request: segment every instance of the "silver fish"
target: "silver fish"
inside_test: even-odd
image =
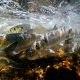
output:
[[[48,53],[53,49],[51,49],[52,45],[55,45],[53,44],[58,43],[64,40],[67,34],[68,36],[69,32],[73,29],[71,28],[67,28],[69,27],[64,28],[66,27],[62,27],[56,28],[54,27],[53,29],[43,34],[37,35],[37,33],[33,35],[34,34],[31,34],[27,33],[29,34],[25,33],[14,33],[16,34],[13,33],[9,34],[5,34],[7,35],[3,38],[6,39],[9,41],[18,41],[20,45],[19,45],[16,47],[20,49],[17,50],[21,50],[23,48],[24,49],[25,48],[29,48],[26,52],[26,59],[30,60],[34,60],[46,57],[53,56],[55,55],[53,54]],[[20,43],[22,39],[23,43],[21,45]]]
[[[61,28],[57,28],[55,31],[54,29],[42,35],[41,36],[38,40],[35,41],[30,49],[26,54],[27,55],[26,58],[30,60],[34,60],[46,57],[54,56],[57,54],[53,54],[55,53],[54,50],[52,48],[53,45],[58,42],[59,43],[65,39],[66,37],[70,32],[71,30],[72,32],[72,28],[59,27]],[[52,53],[53,51],[54,53]]]

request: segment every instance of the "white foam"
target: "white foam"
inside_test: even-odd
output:
[[[20,8],[21,8],[19,4],[16,2],[11,1],[13,0],[2,0],[2,3],[5,5],[1,6],[0,7],[0,14],[1,12],[4,13],[0,15],[0,16],[4,14],[4,15],[11,14],[13,14],[10,16],[15,16],[15,18],[9,17],[5,18],[7,17],[1,17],[0,19],[1,19],[0,21],[2,20],[1,18],[4,18],[3,25],[1,22],[0,25],[0,30],[5,31],[1,29],[3,29],[7,30],[12,27],[19,24],[27,24],[25,23],[31,24],[31,28],[35,28],[35,25],[41,25],[46,28],[49,29],[53,28],[54,26],[55,25],[60,26],[73,27],[73,29],[78,29],[80,25],[80,19],[79,15],[75,12],[74,11],[75,6],[73,4],[73,6],[69,4],[68,4],[64,6],[63,7],[60,2],[60,5],[58,7],[54,7],[50,5],[48,6],[41,6],[41,9],[43,13],[30,13],[27,11],[22,11],[17,9]],[[15,6],[16,4],[17,6],[16,9],[14,5],[13,7],[8,5],[9,2],[13,2]],[[4,2],[6,3],[8,4],[4,4]],[[2,27],[4,28],[1,28]]]

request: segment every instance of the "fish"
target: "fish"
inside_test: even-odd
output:
[[[5,34],[5,33],[0,35],[1,38],[0,38],[3,42],[1,43],[4,44],[6,42],[11,43],[16,42],[14,41],[18,42],[17,49],[16,48],[17,51],[23,49],[29,45],[33,45],[32,44],[36,39],[35,35],[34,34],[30,34],[23,32],[19,33],[13,33]]]
[[[4,60],[8,63],[6,64],[9,65],[13,68],[20,69],[25,69],[26,67],[29,63],[29,62],[32,63],[32,61],[36,61],[36,60],[48,58],[53,57],[59,56],[58,55],[55,51],[53,47],[54,44],[58,42],[58,43],[64,40],[69,33],[72,28],[59,27],[61,28],[53,29],[43,34],[38,35],[34,34],[34,41],[33,38],[32,34],[19,33],[18,35],[17,33],[5,34],[7,35],[3,38],[6,39],[10,39],[12,40],[12,35],[14,35],[13,39],[15,36],[17,39],[20,35],[21,39],[20,41],[17,40],[16,42],[16,40],[11,41],[11,43],[4,48],[0,50],[0,61],[3,59]],[[24,54],[21,55],[25,55],[24,56],[22,60],[19,55],[21,54],[17,51],[21,51],[20,50],[22,51],[20,42],[21,42],[22,39],[24,44],[22,45],[24,50],[23,49]],[[27,39],[28,43],[24,43],[24,39],[26,41]],[[16,50],[17,46],[18,48],[20,49]],[[30,37],[31,39],[33,41],[30,41]],[[16,36],[17,34],[17,37]]]
[[[26,58],[29,60],[34,60],[38,59],[51,57],[57,55],[54,49],[53,50],[53,45],[57,43],[59,43],[67,38],[66,37],[66,36],[73,33],[72,30],[72,28],[71,28],[59,27],[61,28],[57,28],[55,31],[54,29],[42,35],[41,36],[39,39],[34,42],[32,46],[29,50],[29,51],[26,52]],[[52,53],[53,52],[55,53]]]
[[[8,45],[4,48],[0,49],[0,65],[1,63],[0,67],[5,66],[3,65],[8,66],[8,65],[11,66],[10,64],[12,63],[12,65],[14,61],[9,57],[11,56],[15,56],[15,54],[13,52],[15,49],[17,45],[17,42],[14,42]]]
[[[39,35],[38,36],[36,32],[36,34],[29,33],[31,34],[27,33],[22,32],[24,33],[16,33],[6,34],[6,36],[4,38],[9,41],[14,42],[12,41],[17,41],[18,42],[17,49],[18,47],[17,51],[19,51],[23,49],[25,49],[25,54],[22,54],[26,56],[24,57],[29,60],[34,60],[46,57],[53,56],[54,56],[55,51],[52,55],[51,53],[50,55],[51,50],[52,51],[53,51],[55,50],[51,47],[56,43],[59,43],[64,40],[65,40],[66,36],[70,33],[71,33],[72,29],[71,27],[63,27],[65,26],[61,27],[58,27],[54,26],[54,28],[45,33]],[[18,53],[14,52],[16,53],[15,54],[20,54]],[[16,57],[18,55],[14,56]]]

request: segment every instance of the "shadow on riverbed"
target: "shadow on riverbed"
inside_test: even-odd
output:
[[[76,72],[74,70],[70,70],[62,67],[58,69],[55,69],[52,67],[48,69],[46,73],[45,80],[79,80],[80,79]]]

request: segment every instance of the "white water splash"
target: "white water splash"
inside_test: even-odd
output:
[[[18,3],[14,2],[11,0],[2,0],[3,2],[1,6],[0,4],[0,13],[3,13],[1,14],[0,14],[1,18],[0,16],[0,20],[1,22],[2,20],[2,24],[0,21],[0,27],[1,32],[0,30],[1,33],[9,29],[10,28],[16,26],[14,25],[25,24],[30,24],[31,26],[31,28],[35,28],[36,25],[41,25],[46,28],[49,29],[53,28],[56,24],[58,27],[63,26],[69,27],[73,27],[74,31],[76,28],[79,32],[80,21],[80,17],[78,13],[77,15],[77,11],[76,13],[78,7],[76,6],[79,5],[76,1],[75,5],[72,5],[68,4],[64,5],[63,6],[64,2],[61,2],[58,7],[54,7],[50,5],[48,6],[41,6],[40,11],[41,12],[31,13],[27,12],[29,11],[20,10],[21,7],[20,7]],[[12,6],[9,5],[10,1],[11,2],[15,4]],[[16,4],[16,8],[15,6]],[[6,16],[7,14],[7,18]],[[4,17],[4,21],[3,19]],[[5,3],[7,4],[4,4]]]

